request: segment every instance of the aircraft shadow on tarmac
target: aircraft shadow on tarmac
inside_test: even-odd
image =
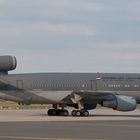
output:
[[[128,115],[120,114],[96,114],[88,116],[91,117],[129,117],[136,118],[140,118],[140,115],[136,114],[135,115],[131,114],[131,115],[126,114]]]
[[[84,118],[93,117],[101,117],[99,118],[104,117],[129,117],[136,118],[140,118],[140,115],[138,114],[133,114],[135,115],[131,114],[130,115],[128,114],[94,114],[92,115],[92,114],[87,117]],[[41,117],[45,116],[48,117],[48,114],[43,114],[39,113],[41,114],[35,114],[31,116],[43,116]],[[52,117],[67,117],[69,116],[51,116]],[[69,117],[73,117],[73,116],[70,115]],[[75,118],[76,117],[74,117],[74,118]],[[77,118],[78,118],[78,117],[77,116]],[[50,117],[50,116],[49,116],[49,117]]]

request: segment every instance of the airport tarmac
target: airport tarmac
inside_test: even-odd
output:
[[[82,121],[101,120],[99,121],[106,120],[140,120],[140,109],[135,110],[131,112],[123,112],[115,111],[111,109],[101,108],[102,109],[97,109],[90,111],[90,116],[88,117],[75,117],[69,116],[65,117],[57,116],[48,116],[47,113],[47,109],[28,109],[10,110],[0,110],[0,122],[22,121],[77,121],[84,120]],[[71,112],[70,108],[69,111],[70,112]]]
[[[124,139],[131,140],[139,140],[140,138],[140,110],[136,110],[131,112],[119,112],[108,109],[97,109],[90,112],[92,116],[86,117],[71,117],[73,116],[65,117],[53,117],[47,116],[46,111],[47,110],[0,110],[0,140],[126,140]]]

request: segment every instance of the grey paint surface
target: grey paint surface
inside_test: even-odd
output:
[[[111,73],[48,73],[20,74],[16,74],[8,75],[8,71],[15,69],[17,64],[16,58],[12,56],[0,56],[0,99],[9,100],[24,104],[33,104],[37,103],[42,104],[55,104],[72,105],[77,104],[79,109],[81,103],[84,109],[84,105],[89,104],[96,107],[95,104],[103,104],[103,101],[109,101],[113,101],[112,108],[117,108],[118,102],[122,99],[115,95],[124,95],[131,96],[136,99],[123,97],[123,102],[121,102],[121,106],[125,104],[126,106],[130,105],[129,110],[136,107],[136,102],[140,104],[140,74],[127,74],[121,73],[123,74]],[[81,101],[76,102],[77,99]],[[127,110],[126,108],[122,110]]]
[[[64,99],[70,103],[72,102],[66,98],[71,95],[74,91],[81,92],[82,92],[83,96],[87,95],[86,94],[86,93],[90,95],[88,100],[92,102],[96,101],[96,99],[94,95],[99,94],[97,95],[110,94],[119,94],[131,96],[135,97],[139,103],[140,97],[140,74],[128,74],[96,73],[39,73],[37,74],[23,74],[1,75],[0,78],[0,98],[11,100],[18,102],[19,101],[23,101],[29,103],[64,103],[63,100]],[[92,100],[92,94],[94,98]]]
[[[17,64],[17,62],[16,57],[12,56],[0,56],[0,72],[4,71],[9,72],[7,71],[14,70],[16,68]]]

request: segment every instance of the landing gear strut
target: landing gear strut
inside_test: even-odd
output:
[[[72,99],[71,97],[72,102],[78,105],[79,110],[73,110],[71,113],[72,116],[77,116],[77,117],[81,116],[85,116],[85,117],[89,116],[89,112],[88,111],[84,109],[84,103],[82,101],[82,97],[80,95],[76,94],[75,93]]]

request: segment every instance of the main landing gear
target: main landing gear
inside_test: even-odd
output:
[[[68,110],[58,109],[49,109],[48,111],[48,115],[51,116],[69,116],[69,114]]]
[[[89,116],[89,112],[86,110],[73,110],[71,113],[71,115],[75,117],[75,116],[78,117],[82,116],[86,117]]]
[[[68,110],[58,109],[49,109],[48,111],[48,115],[51,116],[69,116],[69,114]],[[72,116],[77,117],[83,116],[84,117],[88,117],[89,116],[89,112],[86,110],[73,110],[71,113]]]
[[[69,116],[69,114],[68,110],[65,110],[64,107],[66,106],[62,105],[61,106],[57,104],[54,104],[53,107],[53,109],[49,109],[48,111],[48,115],[51,116]],[[79,103],[78,105],[79,105],[78,109],[79,107],[79,110],[73,110],[71,113],[72,116],[77,117],[84,116],[85,117],[89,116],[89,112],[83,108],[82,104]],[[62,107],[62,109],[59,109],[59,107]]]

